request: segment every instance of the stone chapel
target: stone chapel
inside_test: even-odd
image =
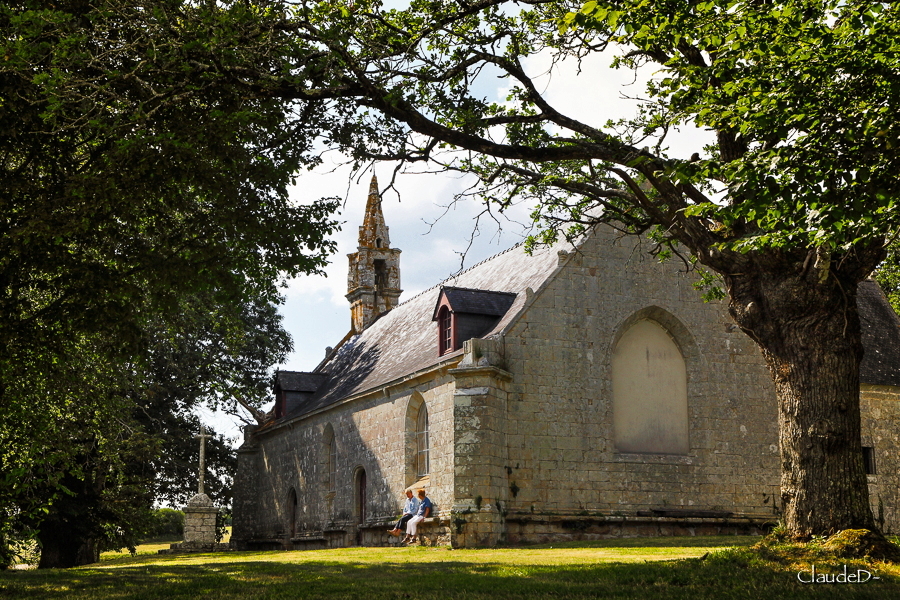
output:
[[[515,246],[401,303],[400,250],[392,248],[374,177],[356,252],[349,255],[348,294],[352,328],[311,372],[278,372],[274,384],[275,406],[266,424],[246,428],[235,479],[232,543],[238,548],[314,548],[397,543],[386,531],[401,509],[405,488],[425,487],[437,510],[421,529],[427,542],[459,547],[614,536],[754,532],[770,527],[779,518],[779,450],[774,387],[757,347],[732,322],[723,303],[704,303],[693,286],[693,276],[647,255],[648,242],[599,225],[576,245],[563,244],[529,253]],[[874,512],[886,532],[900,530],[900,322],[874,281],[860,285],[859,302],[866,351],[861,370],[864,460]]]

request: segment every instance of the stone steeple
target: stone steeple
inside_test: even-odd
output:
[[[372,176],[363,224],[359,229],[358,251],[349,255],[348,293],[346,296],[351,305],[352,333],[360,333],[381,314],[395,307],[401,294],[399,260],[400,250],[390,248],[389,232],[384,220],[376,176]]]

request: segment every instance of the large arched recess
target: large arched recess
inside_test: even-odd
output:
[[[687,328],[672,314],[659,307],[651,306],[636,312],[621,324],[611,346],[611,362],[613,433],[615,449],[620,453],[639,453],[685,455],[690,453],[689,411],[690,383],[689,372],[697,367],[699,355],[695,341]]]

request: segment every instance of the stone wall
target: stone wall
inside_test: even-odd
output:
[[[496,545],[504,535],[502,515],[505,508],[507,485],[507,399],[506,386],[511,377],[509,373],[490,361],[490,357],[499,358],[496,341],[488,340],[468,340],[464,347],[465,354],[459,368],[449,371],[455,378],[454,411],[455,451],[454,471],[456,496],[453,511],[453,546],[464,547]]]
[[[513,380],[508,386],[508,472],[506,496],[509,517],[543,519],[550,516],[626,516],[661,508],[729,512],[758,521],[776,517],[779,493],[779,450],[773,385],[759,352],[749,338],[734,326],[722,303],[704,303],[693,286],[694,278],[679,271],[685,266],[678,259],[662,264],[642,253],[635,238],[619,238],[603,228],[573,255],[560,254],[560,272],[542,289],[536,290],[524,313],[505,336],[505,361]],[[682,351],[687,371],[689,446],[686,454],[617,453],[613,430],[611,364],[616,342],[630,325],[647,318],[662,326]]]
[[[262,547],[332,547],[356,544],[385,545],[397,542],[385,532],[401,510],[405,497],[404,490],[417,480],[411,469],[409,444],[415,441],[408,431],[410,406],[424,402],[429,414],[431,457],[431,474],[425,485],[439,515],[449,513],[453,503],[453,380],[444,367],[425,377],[374,392],[290,422],[286,422],[254,435],[251,443],[242,447],[236,484],[234,539],[239,545]],[[328,490],[324,433],[330,425],[337,446],[334,490]],[[366,480],[365,514],[363,519],[359,511],[359,476],[364,469]],[[297,496],[296,510],[292,511],[291,489]]]
[[[870,498],[874,515],[885,533],[900,534],[900,457],[897,452],[900,447],[900,388],[893,386],[879,386],[863,384],[861,388],[862,445],[874,448],[874,454],[876,471],[874,475],[868,475]]]
[[[245,547],[306,548],[396,544],[385,532],[402,507],[404,489],[415,483],[411,428],[415,421],[414,408],[423,403],[428,407],[431,435],[431,473],[426,486],[438,512],[422,529],[427,543],[470,546],[630,535],[759,533],[777,520],[780,508],[780,461],[774,387],[756,345],[733,324],[723,303],[704,303],[680,260],[661,264],[644,253],[643,242],[601,229],[574,253],[560,253],[557,272],[541,289],[527,291],[524,312],[500,336],[465,343],[464,354],[430,371],[256,433],[241,450],[236,482],[234,539]],[[662,328],[681,353],[686,373],[688,443],[671,446],[681,453],[625,452],[617,450],[613,400],[613,356],[623,335],[645,319]],[[863,386],[863,445],[874,447],[878,471],[868,479],[875,512],[894,533],[898,528],[900,388]],[[329,490],[324,441],[329,427],[337,445],[334,490]],[[366,473],[366,515],[361,518],[356,497],[361,470]]]

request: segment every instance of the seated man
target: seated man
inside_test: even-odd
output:
[[[412,490],[406,489],[406,495],[407,499],[404,506],[402,515],[393,528],[387,532],[396,537],[398,537],[409,520],[417,513],[419,506],[419,500],[414,497]]]
[[[426,492],[424,488],[417,489],[419,502],[419,506],[415,516],[410,519],[407,524],[407,534],[403,541],[405,543],[409,543],[418,541],[417,534],[417,525],[431,514],[433,504],[430,499],[426,497]]]

